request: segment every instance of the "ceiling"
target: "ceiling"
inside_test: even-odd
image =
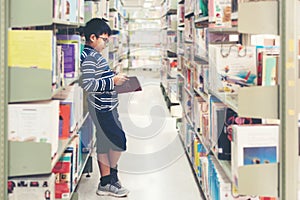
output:
[[[161,10],[162,0],[123,0],[123,6],[125,10],[126,8],[127,13],[132,17],[130,18],[157,18],[161,17]]]
[[[162,3],[162,0],[123,0],[123,5],[124,7],[129,9],[144,8],[149,8],[160,7]]]

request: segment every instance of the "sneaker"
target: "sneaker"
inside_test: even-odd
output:
[[[115,184],[119,186],[120,187],[122,187],[122,185],[119,179]],[[100,179],[99,186],[101,182],[101,181]]]
[[[102,185],[99,183],[97,192],[97,195],[103,196],[107,196],[122,197],[126,197],[128,194],[129,192],[130,191],[116,183],[108,184],[104,186],[100,186]]]

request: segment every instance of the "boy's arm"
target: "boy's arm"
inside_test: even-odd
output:
[[[93,92],[110,91],[114,89],[114,74],[111,70],[107,70],[108,67],[106,62],[104,59],[100,59],[98,62],[95,57],[89,56],[82,62],[81,67],[81,76],[82,88],[88,92]],[[97,79],[95,78],[98,77]]]

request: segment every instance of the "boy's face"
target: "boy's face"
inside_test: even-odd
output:
[[[109,41],[109,37],[108,34],[104,34],[97,36],[93,34],[90,37],[90,46],[91,46],[99,52],[103,52],[102,51],[107,45]]]

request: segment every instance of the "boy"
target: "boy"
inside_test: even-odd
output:
[[[99,18],[94,18],[87,22],[84,28],[84,32],[86,43],[80,59],[81,61],[81,87],[88,93],[87,97],[89,112],[96,127],[96,148],[99,168],[101,176],[97,192],[98,195],[107,195],[119,197],[127,196],[129,191],[123,187],[118,179],[118,175],[117,164],[122,152],[126,150],[126,137],[120,122],[117,108],[118,104],[118,95],[114,89],[115,85],[121,85],[127,80],[126,76],[121,74],[117,75],[110,69],[106,60],[101,54],[102,50],[107,46],[111,34],[111,30],[105,21]]]

